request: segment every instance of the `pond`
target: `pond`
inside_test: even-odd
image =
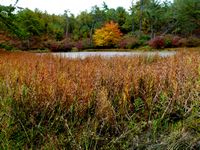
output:
[[[72,58],[81,58],[83,59],[87,57],[96,56],[106,57],[123,56],[151,56],[158,55],[162,57],[172,56],[176,54],[176,52],[174,51],[157,51],[147,52],[135,51],[133,52],[67,52],[51,53],[54,55],[63,57]]]

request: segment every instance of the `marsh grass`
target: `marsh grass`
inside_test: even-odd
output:
[[[150,57],[115,57],[107,59],[100,57],[94,57],[83,59],[77,59],[61,58],[50,55],[40,55],[21,52],[12,53],[2,52],[0,54],[0,149],[89,149],[196,149],[200,148],[200,130],[199,126],[200,122],[200,113],[199,109],[200,105],[200,56],[199,52],[179,52],[174,56],[163,58],[158,56]]]

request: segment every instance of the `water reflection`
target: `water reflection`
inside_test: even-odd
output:
[[[87,57],[96,56],[106,57],[123,56],[141,56],[139,55],[145,56],[149,56],[158,55],[162,57],[172,56],[176,54],[176,52],[174,51],[169,51],[153,52],[142,52],[136,51],[134,52],[67,52],[53,53],[51,54],[58,56],[70,58],[81,58],[83,59]]]

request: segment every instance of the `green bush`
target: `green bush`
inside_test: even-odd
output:
[[[149,35],[142,35],[141,37],[140,35],[139,41],[140,45],[148,45],[148,41],[151,39]]]
[[[0,43],[0,48],[4,49],[8,51],[12,50],[14,48],[11,46],[6,44]]]
[[[58,31],[55,33],[55,37],[57,41],[59,41],[63,40],[63,38],[64,36],[62,31]]]
[[[173,46],[173,36],[171,35],[166,35],[165,37],[164,35],[164,40],[165,46],[163,47],[168,48],[174,47]]]

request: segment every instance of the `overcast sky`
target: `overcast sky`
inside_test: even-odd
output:
[[[55,14],[63,14],[64,12],[64,10],[68,10],[72,13],[76,15],[80,13],[81,11],[88,10],[90,11],[91,7],[95,5],[99,6],[100,8],[105,1],[109,8],[116,8],[119,6],[121,6],[127,9],[131,6],[131,1],[133,0],[19,0],[17,6],[24,8],[28,8],[32,10],[34,10],[35,8],[39,8],[37,9],[44,11],[46,10],[48,13]],[[0,0],[0,4],[5,5],[14,4],[15,2],[15,0]]]

